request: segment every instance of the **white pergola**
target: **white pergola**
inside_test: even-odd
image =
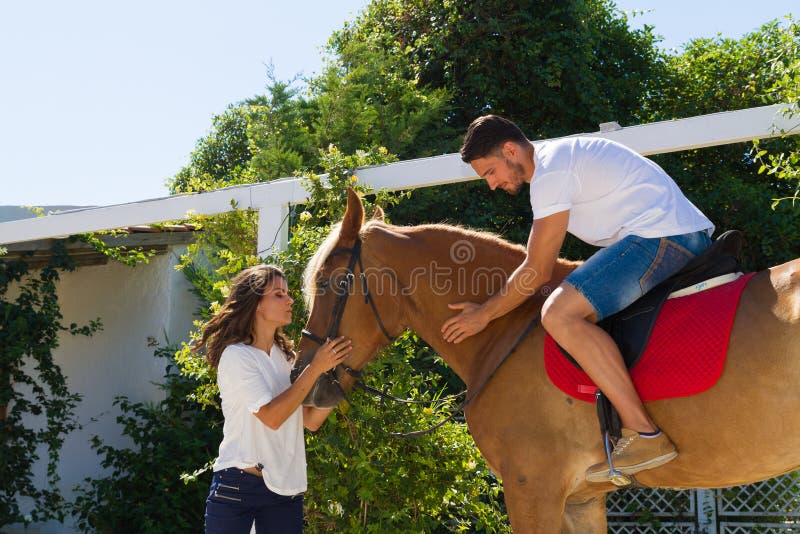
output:
[[[134,226],[186,219],[189,214],[214,215],[238,209],[251,209],[259,211],[258,250],[263,254],[271,247],[282,248],[286,245],[288,233],[287,216],[289,205],[305,201],[309,197],[298,178],[284,178],[271,182],[231,187],[204,193],[176,195],[170,197],[68,211],[38,218],[18,220],[0,223],[0,244],[5,245]],[[618,141],[645,155],[673,152],[781,136],[800,134],[800,115],[797,108],[789,104],[779,104],[620,128],[616,123],[603,123],[598,132],[577,134],[604,137]],[[359,180],[375,189],[400,190],[472,180],[478,178],[470,166],[463,163],[457,153],[417,159],[357,169]]]

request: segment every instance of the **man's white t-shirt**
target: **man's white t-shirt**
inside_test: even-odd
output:
[[[597,137],[572,137],[533,143],[535,168],[530,187],[530,194],[534,220],[570,209],[568,232],[588,243],[603,247],[611,245],[630,235],[652,238],[684,234],[705,230],[713,234],[714,225],[685,197],[676,184],[660,166],[620,143]]]
[[[260,463],[264,466],[262,473],[266,486],[275,493],[289,496],[304,492],[307,488],[307,477],[302,410],[302,405],[276,430],[270,429],[254,415],[259,409],[289,388],[292,363],[288,361],[284,352],[275,343],[269,353],[242,343],[238,343],[224,348],[217,371],[217,381],[221,396],[224,419],[223,438],[213,470],[217,471],[233,467],[237,468],[254,467]]]

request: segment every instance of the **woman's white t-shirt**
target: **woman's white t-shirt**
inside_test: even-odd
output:
[[[535,168],[530,187],[530,194],[534,220],[560,212],[570,210],[568,232],[588,243],[604,247],[613,244],[629,235],[651,238],[685,234],[703,230],[713,233],[714,226],[708,218],[686,198],[672,179],[660,166],[620,143],[598,137],[571,137],[549,141],[533,143]]]
[[[275,343],[269,353],[242,343],[238,343],[224,348],[217,371],[217,381],[221,396],[224,419],[223,438],[213,470],[217,471],[233,467],[237,468],[254,467],[261,463],[264,467],[262,473],[266,486],[275,493],[283,495],[296,495],[307,490],[307,477],[302,410],[302,405],[276,430],[270,429],[255,416],[259,409],[290,387],[291,364],[284,353]]]

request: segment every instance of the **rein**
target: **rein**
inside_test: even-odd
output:
[[[450,412],[448,416],[431,427],[422,430],[407,432],[390,432],[379,426],[377,427],[388,435],[401,438],[410,438],[422,436],[431,433],[450,421],[454,420],[459,413],[463,413],[469,404],[479,395],[483,388],[519,346],[535,327],[539,325],[541,320],[541,312],[531,320],[512,346],[494,368],[460,405]],[[386,400],[411,404],[430,404],[437,401],[419,401],[411,399],[402,399],[389,395],[384,392],[366,385],[360,379],[354,384],[361,389]],[[469,392],[466,390],[458,394],[450,396],[451,399]]]
[[[345,274],[345,283],[339,289],[325,337],[331,339],[337,337],[343,313],[355,279],[355,266],[359,268],[365,302],[370,304],[373,314],[382,333],[391,343],[397,339],[389,334],[381,318],[369,289],[361,258],[361,239],[357,236],[353,248],[335,248],[330,255],[345,254],[349,253],[350,257]],[[388,435],[401,438],[419,437],[431,433],[453,419],[467,408],[497,371],[514,352],[534,328],[540,324],[542,313],[538,313],[527,325],[516,341],[495,367],[461,404],[444,419],[427,429],[409,432],[390,432],[379,426],[377,427]],[[365,384],[361,378],[362,372],[341,363],[326,373],[334,384],[338,387],[344,399],[350,404],[347,394],[338,379],[336,371],[341,368],[343,372],[355,378],[354,386],[381,399],[406,404],[432,404],[441,400],[425,401],[399,398]],[[301,335],[322,346],[327,340],[303,328]],[[445,398],[456,398],[470,392],[466,391]]]

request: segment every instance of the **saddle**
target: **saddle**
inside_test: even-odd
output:
[[[692,260],[680,271],[654,288],[628,307],[597,323],[612,337],[619,347],[628,370],[634,367],[641,357],[646,347],[662,306],[673,292],[696,286],[701,289],[706,281],[729,274],[741,271],[741,253],[744,243],[744,236],[739,230],[730,230],[720,235],[707,250]],[[598,418],[611,468],[614,472],[613,465],[610,461],[610,450],[621,434],[621,425],[618,412],[598,388],[595,394]],[[613,482],[618,485],[627,485],[631,481],[615,471],[618,476],[611,477]],[[580,365],[559,345],[560,352],[580,370]]]
[[[741,252],[744,242],[744,235],[739,230],[730,230],[720,235],[707,250],[690,261],[683,269],[657,286],[626,308],[598,322],[598,326],[604,329],[615,341],[621,352],[627,368],[630,369],[636,365],[644,351],[660,310],[667,298],[674,292],[700,284],[708,280],[724,275],[739,272],[741,268]],[[566,358],[579,368],[581,367],[563,348],[559,347]]]

